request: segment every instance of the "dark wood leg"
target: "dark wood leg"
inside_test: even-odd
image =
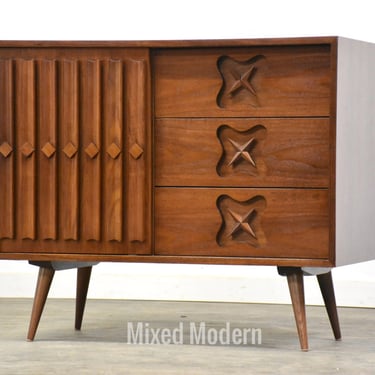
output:
[[[328,273],[317,275],[317,277],[323,298],[328,315],[333,332],[336,340],[341,340],[341,334],[339,322],[333,285],[332,276],[331,272]]]
[[[308,342],[307,329],[305,307],[304,290],[304,286],[302,270],[298,269],[295,272],[287,274],[287,279],[294,312],[300,343],[301,350],[308,351]]]
[[[92,268],[91,266],[89,267],[77,268],[77,279],[76,302],[75,326],[76,331],[81,329],[81,328],[88,290],[90,279]]]
[[[27,338],[28,341],[33,341],[38,327],[39,323],[45,304],[52,281],[54,276],[55,271],[53,269],[49,268],[40,267],[39,271],[37,284],[34,299],[28,333]]]
[[[279,274],[287,277],[288,284],[293,307],[300,344],[301,350],[308,351],[308,342],[307,329],[305,307],[304,288],[303,273],[301,268],[295,267],[278,267]]]

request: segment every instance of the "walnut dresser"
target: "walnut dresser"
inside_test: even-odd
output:
[[[302,349],[307,349],[302,270],[306,267],[322,267],[327,270],[318,277],[336,339],[340,337],[330,267],[375,259],[375,237],[372,223],[375,217],[375,72],[375,45],[337,37],[191,41],[87,42],[36,42],[0,41],[0,259],[193,263],[278,266],[280,274],[287,275]]]

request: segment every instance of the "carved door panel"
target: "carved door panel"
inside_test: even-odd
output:
[[[22,51],[1,51],[0,60],[0,252],[26,252],[114,254],[150,253],[150,211],[151,207],[150,190],[150,111],[149,54],[147,49],[128,50],[124,49],[41,49]]]

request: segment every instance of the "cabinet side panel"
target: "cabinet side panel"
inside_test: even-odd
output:
[[[336,265],[342,265],[357,262],[372,260],[375,256],[375,239],[373,225],[375,214],[374,192],[375,188],[375,170],[374,166],[375,154],[375,76],[374,72],[375,60],[375,46],[367,43],[340,38],[338,42],[337,111],[337,136],[336,146],[337,150],[336,163]]]
[[[12,79],[13,75],[12,70],[12,60],[0,60],[0,239],[5,238],[13,238],[14,234],[14,218],[13,214],[14,206],[14,145],[13,122],[13,103],[12,98],[13,94]]]
[[[16,118],[17,140],[17,208],[18,235],[20,239],[35,239],[36,231],[36,150],[35,121],[35,67],[34,60],[30,60],[16,59],[16,75],[15,79],[16,93]]]

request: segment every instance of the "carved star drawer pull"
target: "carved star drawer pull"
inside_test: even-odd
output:
[[[47,158],[51,158],[55,153],[56,152],[56,148],[49,142],[47,142],[43,147],[41,150],[43,153]]]
[[[235,243],[248,245],[256,248],[260,247],[266,243],[266,239],[261,224],[261,216],[266,206],[266,201],[264,197],[259,195],[253,197],[246,201],[238,201],[227,195],[222,195],[217,200],[217,207],[222,218],[222,223],[217,235],[216,240],[219,246],[225,246]]]
[[[229,138],[228,140],[234,147],[236,151],[235,155],[233,157],[229,163],[228,166],[230,166],[241,158],[249,162],[250,163],[255,167],[256,166],[254,161],[250,153],[250,148],[252,144],[255,140],[255,138],[252,138],[243,144],[241,144]]]
[[[222,56],[218,59],[217,64],[218,70],[222,77],[222,86],[217,96],[217,105],[222,108],[239,105],[249,105],[255,107],[259,107],[258,93],[253,81],[258,69],[259,61],[265,58],[263,55],[257,55],[245,61],[238,61],[228,56]]]
[[[0,153],[4,156],[2,157],[6,158],[10,155],[13,150],[13,149],[7,142],[3,142],[0,146]]]
[[[33,146],[28,142],[25,142],[21,148],[21,151],[23,155],[27,158],[31,156],[33,154],[34,150]]]
[[[219,176],[223,177],[235,174],[240,174],[250,176],[258,176],[262,173],[264,173],[264,163],[262,159],[262,150],[263,142],[267,136],[267,130],[264,126],[259,124],[251,127],[246,130],[239,130],[228,125],[221,125],[217,131],[217,136],[222,147],[222,154],[217,164],[216,170]]]
[[[253,73],[255,68],[256,67],[252,66],[246,71],[237,79],[236,74],[235,72],[231,72],[235,80],[232,86],[229,90],[228,95],[234,95],[236,91],[242,88],[243,88],[249,91],[252,95],[256,96],[256,92],[254,88],[252,86],[250,82]]]
[[[130,148],[129,152],[132,157],[136,160],[139,158],[140,158],[144,151],[143,148],[136,143],[135,142],[131,148]]]
[[[249,234],[256,239],[257,239],[256,235],[252,227],[251,226],[252,220],[253,220],[256,213],[255,209],[252,209],[244,215],[241,215],[229,209],[228,208],[228,213],[231,215],[234,220],[234,222],[233,226],[228,235],[228,238],[230,235],[230,237],[234,236],[237,232],[242,230],[247,233]]]

